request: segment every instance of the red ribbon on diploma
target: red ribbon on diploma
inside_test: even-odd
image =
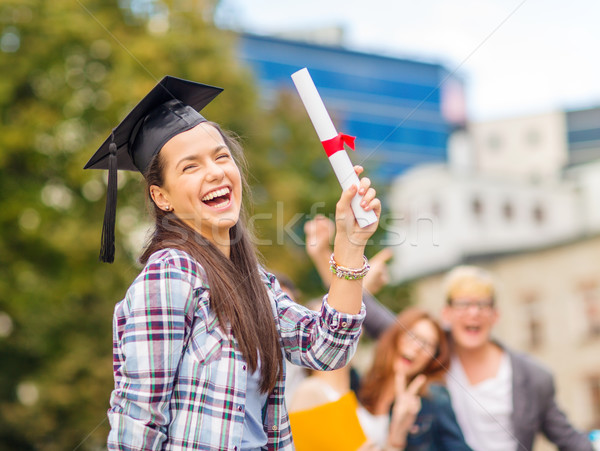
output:
[[[344,144],[348,145],[352,150],[355,150],[355,141],[356,137],[340,133],[332,139],[326,140],[321,142],[326,153],[328,157],[339,151],[344,150]]]

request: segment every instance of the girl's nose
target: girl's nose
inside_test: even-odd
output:
[[[213,161],[209,163],[206,167],[206,179],[209,181],[218,180],[224,177],[224,171],[221,165],[220,165]]]

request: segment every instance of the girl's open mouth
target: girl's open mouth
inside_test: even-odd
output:
[[[466,326],[465,329],[468,333],[474,334],[479,333],[479,331],[482,329],[478,326]]]
[[[231,190],[229,187],[225,187],[213,191],[207,194],[201,199],[203,203],[213,208],[218,209],[228,206],[231,200]]]

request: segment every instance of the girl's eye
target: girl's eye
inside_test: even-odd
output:
[[[225,158],[229,158],[229,154],[221,154],[217,156],[217,160],[220,159]]]
[[[195,164],[191,164],[189,165],[188,165],[183,168],[183,172],[185,172],[192,169],[196,167],[196,165]]]

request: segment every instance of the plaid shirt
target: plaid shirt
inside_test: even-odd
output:
[[[203,268],[186,253],[178,250],[168,249],[155,253],[127,291],[126,297],[115,306],[113,342],[115,388],[112,392],[108,414],[111,426],[108,441],[108,449],[133,450],[240,450],[242,436],[246,393],[247,365],[232,336],[219,325],[215,312],[210,307],[210,293]],[[261,270],[261,277],[267,288],[283,353],[291,363],[321,370],[340,368],[348,362],[355,351],[365,313],[364,305],[358,315],[342,314],[328,305],[325,298],[321,312],[314,312],[292,301],[281,289],[275,277]],[[284,398],[285,374],[281,374],[273,391],[269,394],[263,414],[265,430],[268,436],[267,450],[294,450]]]

